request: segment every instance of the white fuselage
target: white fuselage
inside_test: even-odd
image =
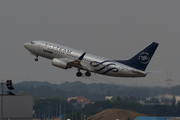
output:
[[[81,64],[84,68],[87,68],[89,72],[92,72],[104,75],[119,77],[142,77],[146,76],[147,73],[143,71],[136,69],[112,60],[88,53],[87,52],[81,61]],[[44,41],[32,41],[34,42],[24,44],[25,48],[27,49],[33,54],[37,56],[41,56],[46,58],[51,59],[57,58],[62,60],[68,63],[76,60],[85,52],[68,47],[62,45]],[[85,70],[87,69],[83,69]]]

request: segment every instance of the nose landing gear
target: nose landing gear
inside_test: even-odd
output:
[[[37,61],[38,61],[38,54],[34,60]]]

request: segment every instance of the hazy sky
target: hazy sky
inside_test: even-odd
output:
[[[170,85],[176,85],[180,84],[179,73],[180,65],[179,66],[180,39],[180,0],[123,0],[90,0],[88,1],[82,0],[6,0],[0,0],[0,49],[1,60],[0,69],[0,80],[12,79],[14,84],[23,81],[47,81],[51,83],[59,84],[66,81],[81,81],[85,83],[108,83],[141,86],[148,86],[167,85],[166,79],[170,78],[173,80]],[[118,60],[127,59],[133,56],[151,43],[156,41],[160,44],[149,65],[146,71],[163,71],[163,73],[151,74],[144,78],[121,78],[98,75],[93,74],[90,78],[83,77],[78,79],[76,76],[77,69],[73,68],[74,69],[65,70],[52,66],[50,60],[39,57],[39,61],[35,63],[34,58],[23,46],[24,43],[32,41],[33,40],[43,40],[57,43],[105,57]],[[171,76],[166,74],[171,71]]]

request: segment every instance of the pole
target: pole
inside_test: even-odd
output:
[[[2,87],[1,98],[1,120],[3,120],[3,83],[4,85],[3,81],[3,79],[1,83]]]
[[[73,105],[72,107],[72,120],[73,120]]]
[[[44,120],[45,120],[45,107],[44,109]]]
[[[82,120],[82,103],[81,105],[81,120]]]
[[[56,117],[58,117],[58,106],[57,104],[56,111]]]
[[[64,103],[64,120],[65,120],[65,101]]]
[[[50,106],[49,108],[49,120],[50,118]]]
[[[60,117],[61,115],[61,100],[60,102]]]

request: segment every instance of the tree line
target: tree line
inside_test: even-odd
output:
[[[134,96],[138,98],[141,97],[146,97],[157,96],[162,94],[166,94],[167,90],[167,88],[165,87],[155,86],[157,87],[144,87],[126,86],[122,85],[106,84],[98,83],[86,84],[81,82],[75,81],[77,82],[67,82],[57,85],[59,84],[53,84],[46,82],[41,82],[34,81],[30,82],[23,82],[15,84],[13,84],[14,88],[15,88],[14,93],[17,94],[18,94],[23,91],[23,93],[34,95],[40,95],[41,97],[45,97],[53,95],[61,97],[67,99],[68,97],[79,96],[83,96],[89,99],[90,100],[104,99],[106,95],[107,96],[117,96],[121,97],[126,96]],[[180,85],[175,86],[171,87],[171,94],[174,95],[180,95]]]

